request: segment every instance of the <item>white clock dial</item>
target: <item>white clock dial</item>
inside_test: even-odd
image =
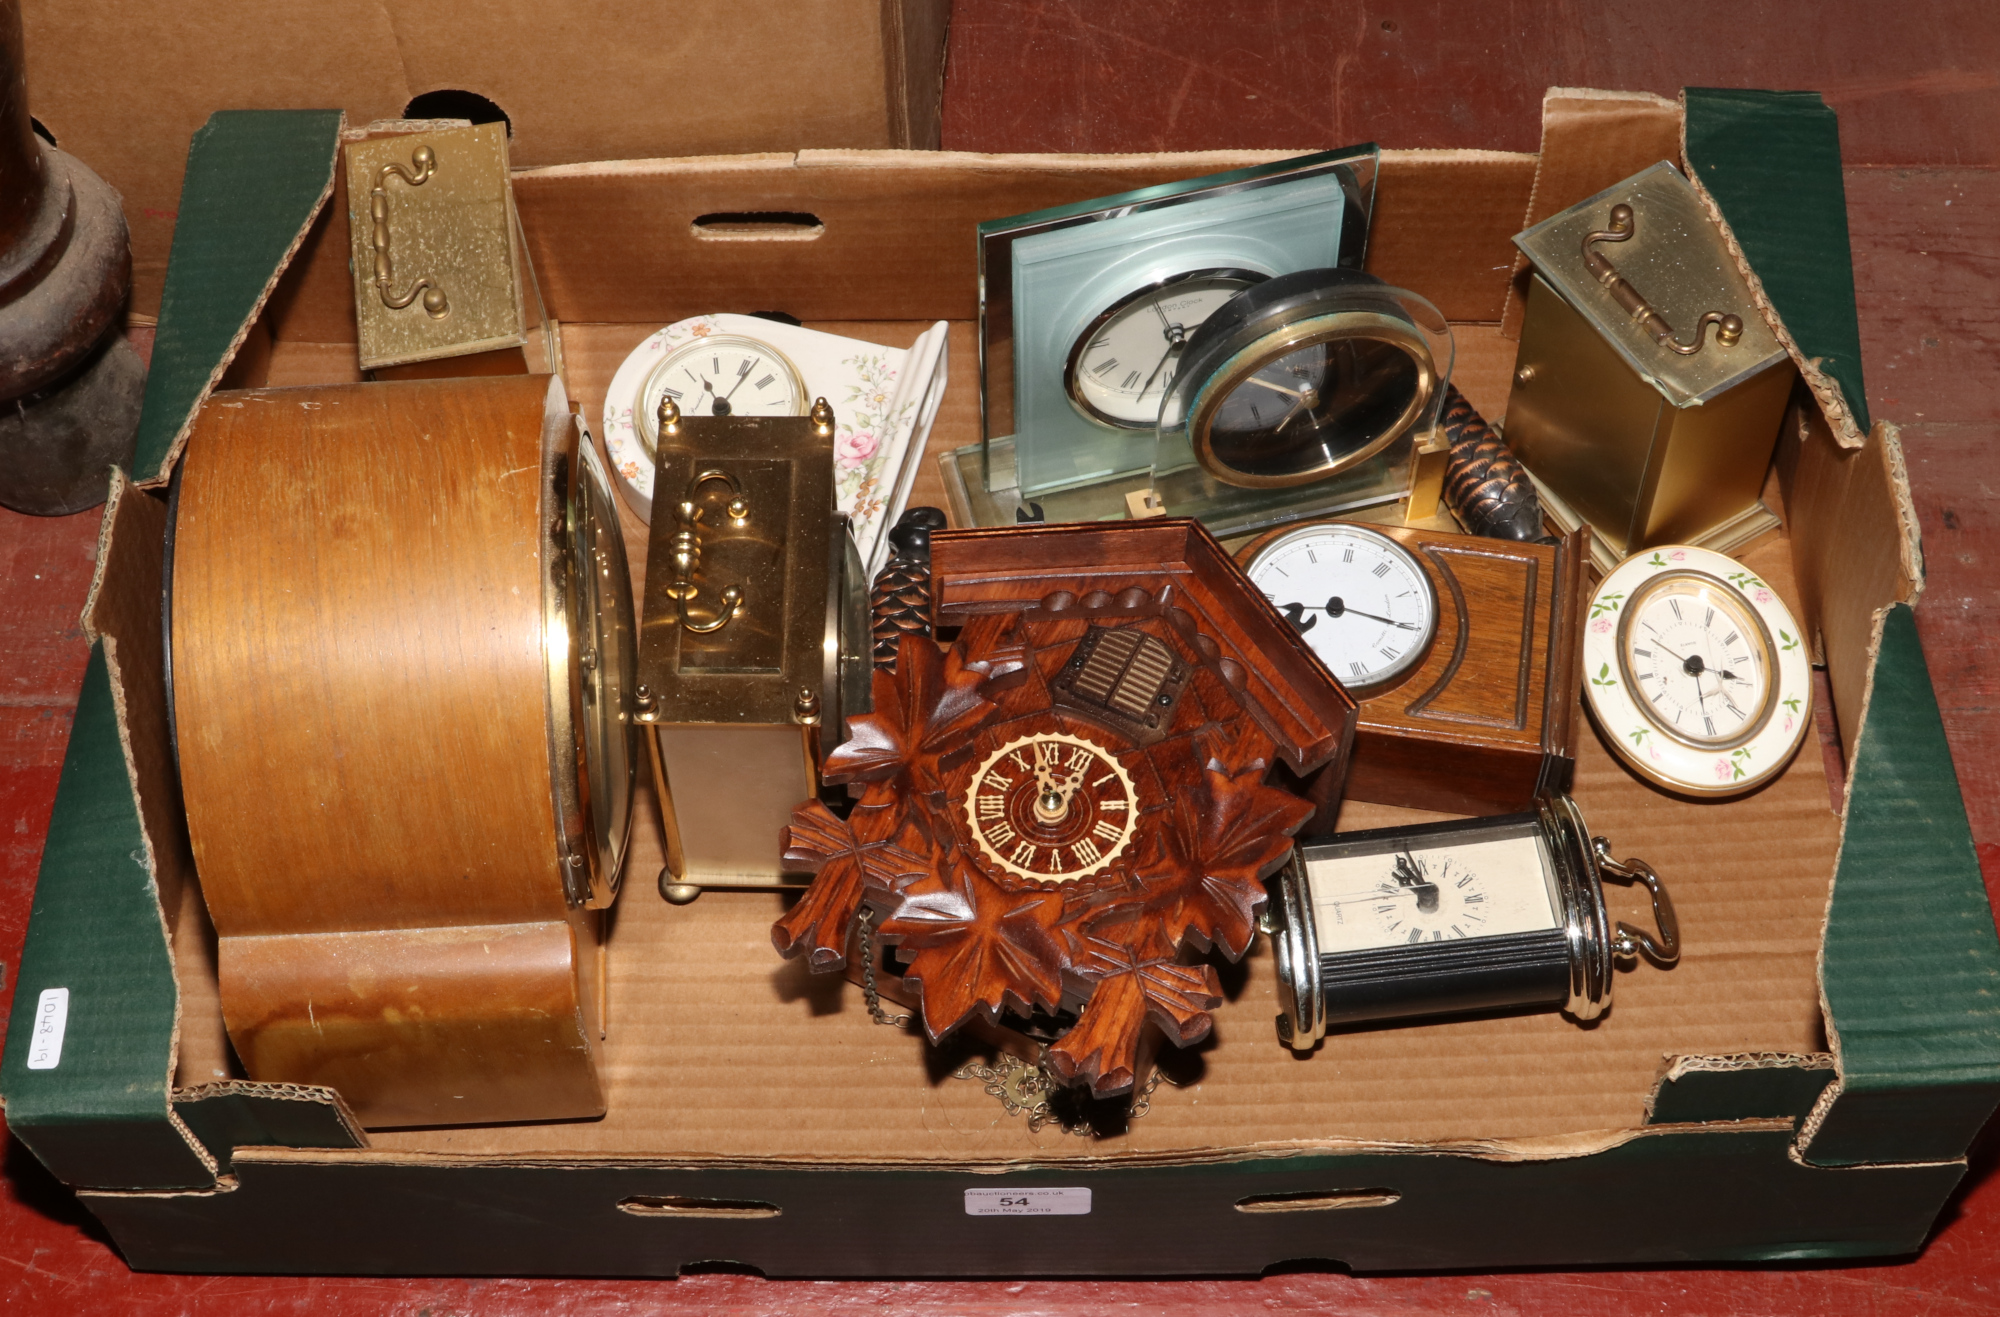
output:
[[[1543,931],[1560,927],[1543,841],[1537,836],[1517,836],[1452,845],[1307,860],[1306,869],[1319,949],[1331,953]]]
[[[1258,553],[1247,570],[1252,583],[1289,619],[1336,678],[1350,687],[1379,686],[1409,671],[1421,661],[1437,628],[1437,601],[1430,579],[1411,552],[1386,536],[1354,526],[1318,524],[1284,535]]]
[[[713,334],[686,342],[663,357],[647,375],[634,401],[634,419],[649,454],[657,452],[657,411],[662,397],[672,397],[685,416],[792,416],[805,414],[809,403],[796,366],[772,346],[743,335]]]
[[[1740,593],[1699,573],[1674,573],[1656,577],[1625,607],[1619,649],[1620,660],[1642,713],[1667,734],[1697,747],[1730,746],[1751,736],[1768,714],[1772,690],[1769,640]]]
[[[1205,270],[1174,276],[1126,295],[1100,313],[1071,346],[1064,383],[1073,403],[1094,420],[1124,428],[1149,428],[1157,420],[1160,404],[1188,338],[1213,312],[1238,293],[1264,276],[1243,270]]]

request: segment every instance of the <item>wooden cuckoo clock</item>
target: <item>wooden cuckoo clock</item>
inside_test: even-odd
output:
[[[1183,1047],[1206,1037],[1221,996],[1215,970],[1188,955],[1216,950],[1234,961],[1249,949],[1266,896],[1263,880],[1283,864],[1314,805],[1281,785],[1346,761],[1357,706],[1195,521],[1153,522],[903,534],[878,595],[878,630],[895,638],[874,679],[874,712],[848,720],[849,738],[828,756],[824,774],[860,797],[846,820],[815,799],[795,809],[786,837],[786,862],[817,875],[806,895],[773,930],[778,950],[828,972],[845,966],[858,917],[895,953],[933,1042],[974,1020],[1045,1013],[1072,1024],[1047,1049],[1044,1064],[1056,1079],[1111,1097],[1139,1081],[1152,1026]],[[928,599],[937,623],[960,628],[949,649],[879,613]],[[926,535],[933,561],[928,591],[911,586]]]

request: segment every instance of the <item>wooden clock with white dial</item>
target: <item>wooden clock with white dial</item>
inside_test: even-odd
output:
[[[1580,629],[1585,600],[1586,531],[1549,546],[1413,528],[1316,521],[1268,531],[1236,554],[1255,587],[1293,626],[1318,658],[1361,702],[1347,797],[1466,815],[1528,809],[1539,795],[1567,790],[1574,766]],[[1330,832],[1338,800],[1319,789],[1320,813],[1309,832]]]

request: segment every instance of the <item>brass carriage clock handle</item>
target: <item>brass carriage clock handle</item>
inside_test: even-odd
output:
[[[1716,340],[1724,348],[1734,346],[1740,339],[1745,325],[1739,315],[1710,311],[1697,320],[1692,343],[1677,340],[1673,327],[1615,267],[1606,256],[1593,250],[1593,244],[1599,242],[1622,242],[1631,239],[1636,231],[1634,212],[1630,204],[1620,203],[1611,208],[1609,229],[1589,233],[1582,239],[1581,250],[1586,267],[1604,286],[1616,302],[1646,329],[1659,345],[1685,356],[1692,356],[1702,350],[1707,324],[1718,325]]]
[[[1646,931],[1623,921],[1618,922],[1612,942],[1613,956],[1622,961],[1632,961],[1642,953],[1658,967],[1667,968],[1678,962],[1680,949],[1677,920],[1672,903],[1656,872],[1642,859],[1620,861],[1614,858],[1604,837],[1593,837],[1590,844],[1600,873],[1626,882],[1639,881],[1649,892],[1659,933],[1657,940]]]
[[[435,174],[436,154],[430,145],[418,145],[413,152],[410,169],[392,160],[378,170],[370,195],[370,209],[374,258],[374,282],[384,305],[393,311],[407,307],[422,294],[422,307],[432,319],[442,319],[450,313],[446,292],[429,277],[419,277],[405,293],[393,293],[394,278],[392,265],[387,182],[393,174],[411,187],[421,186]]]
[[[735,477],[718,468],[705,468],[693,475],[674,511],[679,526],[670,544],[675,577],[664,590],[675,602],[679,623],[688,633],[707,634],[721,630],[742,611],[745,603],[743,588],[734,584],[721,589],[720,605],[714,617],[704,623],[695,621],[688,606],[700,591],[693,579],[702,559],[701,508],[697,501],[701,485],[713,480],[723,484],[732,494],[725,511],[735,525],[741,526],[748,517],[748,504]],[[680,411],[672,398],[663,396],[658,409],[659,431],[663,438],[678,433]]]

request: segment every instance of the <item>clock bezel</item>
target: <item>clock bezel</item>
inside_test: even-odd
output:
[[[811,401],[801,372],[785,353],[767,341],[748,334],[732,331],[701,336],[673,346],[647,370],[633,394],[633,427],[640,441],[642,450],[656,465],[658,460],[658,420],[655,413],[657,405],[648,403],[653,383],[684,355],[689,355],[699,348],[750,348],[769,355],[781,369],[794,399],[793,410],[781,413],[759,413],[755,415],[803,416],[807,414]],[[686,414],[698,415],[690,407]]]
[[[1182,283],[1235,281],[1239,292],[1263,282],[1272,276],[1240,265],[1191,269],[1152,280],[1121,295],[1105,306],[1074,338],[1065,359],[1063,382],[1065,394],[1074,408],[1089,421],[1112,429],[1142,431],[1153,430],[1157,422],[1157,407],[1153,416],[1142,420],[1125,420],[1109,415],[1081,395],[1078,376],[1085,350],[1102,329],[1131,306]],[[1169,373],[1160,383],[1160,395],[1163,400],[1174,377]],[[1187,327],[1189,340],[1199,325]]]
[[[1813,716],[1812,676],[1803,634],[1790,610],[1770,584],[1735,559],[1696,546],[1665,545],[1629,556],[1605,576],[1588,604],[1582,649],[1585,700],[1606,744],[1642,779],[1669,792],[1700,798],[1722,798],[1752,791],[1783,772],[1803,743]],[[1663,733],[1635,696],[1622,657],[1625,608],[1654,576],[1702,573],[1741,599],[1743,608],[1764,625],[1770,639],[1770,715],[1752,737],[1732,746],[1698,746]]]
[[[1412,325],[1377,311],[1345,309],[1306,316],[1283,324],[1231,352],[1200,380],[1187,407],[1186,436],[1199,466],[1223,484],[1250,489],[1284,489],[1321,482],[1362,464],[1411,431],[1423,417],[1434,410],[1444,381],[1427,339]],[[1213,423],[1224,402],[1262,369],[1299,350],[1351,340],[1384,343],[1406,355],[1417,371],[1416,387],[1396,418],[1353,449],[1299,470],[1274,475],[1242,470],[1217,455],[1213,440]]]
[[[1350,692],[1362,698],[1377,696],[1402,684],[1428,660],[1440,629],[1441,605],[1435,581],[1417,553],[1379,531],[1356,523],[1341,521],[1319,521],[1300,526],[1282,528],[1245,547],[1245,573],[1255,585],[1255,571],[1270,557],[1299,540],[1346,535],[1380,544],[1409,561],[1422,587],[1429,617],[1426,633],[1403,657],[1362,681],[1342,678],[1303,633],[1300,638],[1314,658]]]
[[[1696,569],[1660,572],[1629,592],[1622,605],[1615,638],[1619,672],[1631,689],[1640,689],[1630,658],[1632,625],[1643,603],[1675,581],[1694,581],[1712,588],[1735,601],[1736,607],[1756,631],[1765,675],[1764,690],[1755,713],[1738,732],[1726,737],[1702,738],[1683,734],[1653,711],[1650,700],[1634,700],[1637,710],[1663,734],[1689,749],[1704,753],[1727,752],[1755,741],[1762,732],[1778,703],[1778,680],[1774,661],[1778,650],[1765,621],[1748,598],[1712,573]]]

